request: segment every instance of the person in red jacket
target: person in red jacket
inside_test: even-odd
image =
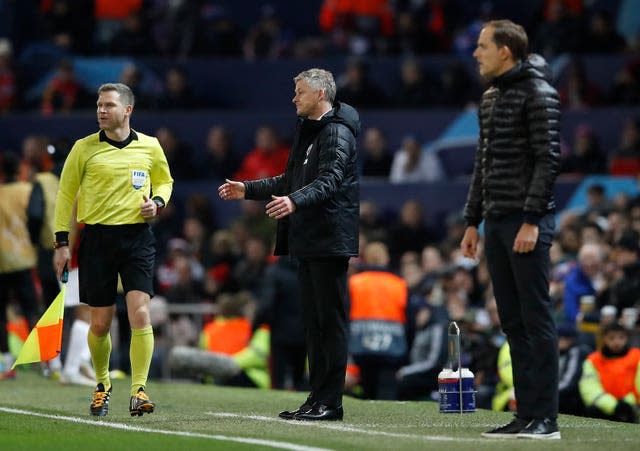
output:
[[[281,174],[285,169],[289,154],[289,148],[280,143],[277,133],[273,127],[269,126],[261,126],[256,131],[256,147],[245,156],[238,171],[234,175],[234,180],[254,180],[267,177],[272,177]]]

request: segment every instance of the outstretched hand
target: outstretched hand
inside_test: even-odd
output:
[[[228,179],[225,179],[225,183],[222,184],[218,189],[219,196],[224,200],[235,200],[244,199],[245,194],[246,190],[245,186],[243,182],[232,181]]]

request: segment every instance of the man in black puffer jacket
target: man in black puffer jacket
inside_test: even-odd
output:
[[[346,274],[349,258],[358,254],[359,183],[357,169],[356,137],[360,130],[359,114],[349,105],[334,101],[336,88],[332,73],[321,69],[309,69],[295,77],[295,95],[293,99],[299,118],[285,173],[278,176],[254,181],[237,182],[228,180],[219,187],[219,195],[224,199],[240,199],[271,200],[266,206],[266,214],[278,220],[275,255],[292,255],[299,263],[299,277],[309,363],[311,392],[306,401],[296,410],[281,412],[279,416],[285,419],[312,420],[343,420],[342,398],[347,360],[347,345],[348,339]]]
[[[491,84],[482,97],[479,111],[480,135],[473,174],[464,213],[467,226],[460,246],[465,256],[475,259],[479,240],[478,227],[483,218],[485,222],[485,251],[502,327],[510,344],[517,409],[513,422],[482,434],[487,437],[560,439],[560,433],[556,421],[558,409],[558,359],[557,334],[552,315],[553,306],[549,294],[549,251],[555,227],[553,214],[555,209],[553,191],[559,163],[560,133],[560,107],[557,93],[550,83],[550,71],[545,61],[538,55],[527,56],[528,39],[523,27],[506,20],[498,20],[486,23],[480,34],[474,56],[478,62],[480,74]]]

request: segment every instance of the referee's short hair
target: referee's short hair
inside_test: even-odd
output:
[[[122,83],[106,83],[101,85],[98,89],[98,96],[103,92],[112,91],[116,91],[119,95],[124,105],[134,105],[135,100],[134,95],[130,87]]]

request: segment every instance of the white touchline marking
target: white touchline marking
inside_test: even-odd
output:
[[[467,438],[448,436],[425,435],[396,433],[376,430],[364,429],[338,424],[330,424],[321,422],[305,421],[288,421],[270,417],[253,415],[243,415],[231,413],[217,412],[207,412],[205,413],[216,417],[229,418],[242,418],[260,421],[279,422],[286,422],[291,425],[300,426],[315,427],[346,432],[359,433],[369,435],[374,435],[398,438],[416,439],[420,440],[437,441],[472,442],[478,442],[478,438]]]
[[[0,411],[9,413],[26,415],[65,421],[76,423],[123,430],[135,432],[146,432],[167,435],[209,439],[223,441],[235,442],[255,445],[259,445],[295,451],[329,451],[329,448],[322,448],[300,445],[293,443],[272,440],[256,439],[241,437],[209,434],[181,431],[175,431],[149,428],[120,423],[104,422],[67,416],[47,414],[12,408],[0,407]]]
[[[415,439],[431,441],[482,442],[498,441],[504,444],[504,439],[492,438],[467,438],[448,436],[425,435],[396,433],[376,430],[365,429],[333,423],[306,421],[289,421],[271,417],[255,415],[243,415],[234,413],[216,412],[209,411],[204,414],[222,418],[239,418],[259,421],[276,422],[281,423],[286,422],[287,425],[291,425],[305,427],[315,427],[340,431],[399,438]],[[585,439],[585,438],[571,439],[572,442],[583,443],[591,443],[605,441],[598,438]],[[592,429],[592,427],[577,425],[571,425],[561,429]],[[615,439],[624,442],[636,442],[635,438],[630,437],[623,439]],[[603,427],[612,429],[613,426],[603,425]],[[379,425],[367,425],[371,427],[379,427]],[[486,427],[492,427],[495,425],[486,425]]]

